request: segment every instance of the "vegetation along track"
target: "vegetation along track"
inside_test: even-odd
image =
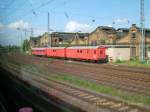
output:
[[[97,82],[98,83],[106,85],[116,87],[114,88],[119,88],[124,90],[133,91],[133,92],[148,95],[150,95],[150,88],[148,80],[142,81],[140,81],[136,79],[131,79],[127,77],[121,76],[123,73],[122,74],[120,73],[110,71],[110,72],[106,70],[95,68],[80,67],[75,65],[70,65],[58,62],[54,62],[54,63],[47,66],[47,70],[51,72],[62,74],[71,74],[86,78],[86,79]]]
[[[63,98],[63,100],[70,101],[72,101],[72,103],[78,105],[78,103],[74,102],[77,100],[73,100],[73,98],[79,99],[81,100],[80,104],[79,104],[81,108],[84,110],[91,112],[96,112],[100,111],[109,112],[149,112],[150,110],[130,104],[126,103],[122,101],[119,101],[110,97],[100,94],[89,91],[85,89],[74,86],[63,82],[57,81],[39,73],[32,72],[27,70],[25,70],[21,72],[23,73],[18,75],[16,72],[16,76],[33,85],[50,94],[55,95],[58,97]],[[19,74],[20,72],[20,68],[13,64],[6,65],[9,69],[10,70],[14,72],[14,71],[18,71]],[[72,99],[70,99],[70,95],[72,98]],[[65,96],[66,95],[68,96]]]
[[[57,60],[52,63],[50,63],[48,62],[48,58],[44,58],[29,56],[25,56],[25,57],[18,55],[16,61],[21,61],[19,62],[27,64],[31,63],[33,65],[34,62],[35,64],[35,66],[41,69],[39,70],[42,71],[47,71],[55,73],[64,74],[71,74],[77,76],[82,77],[100,84],[106,85],[124,90],[125,90],[141,94],[150,95],[150,77],[148,74],[142,73],[138,73],[129,71],[126,68],[122,70],[124,71],[120,71],[120,67],[116,67],[108,65],[102,64],[103,65],[93,64],[89,64],[78,62],[69,63],[69,62],[61,60]],[[112,69],[115,68],[117,69]],[[126,71],[124,70],[126,69]]]

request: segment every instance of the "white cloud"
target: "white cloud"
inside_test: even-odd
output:
[[[91,29],[90,25],[82,23],[75,21],[72,20],[68,22],[65,27],[65,31],[68,32],[76,32],[80,31],[84,32],[89,31],[90,27]]]
[[[125,24],[129,23],[129,20],[126,18],[122,18],[124,19],[118,19],[114,21],[116,25],[117,24]]]
[[[109,27],[113,27],[113,26],[109,24],[110,25],[105,25]]]
[[[34,36],[37,36],[42,35],[46,32],[48,31],[44,29],[34,29]]]
[[[27,22],[22,21],[24,20],[21,20],[14,22],[7,25],[8,28],[16,29],[17,28],[21,28],[26,29],[24,28],[29,28],[29,23]]]

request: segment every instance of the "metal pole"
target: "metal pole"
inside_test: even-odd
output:
[[[48,35],[50,35],[49,39],[51,40],[49,40],[50,42],[48,46],[50,46],[51,48],[52,44],[52,38],[50,32],[50,15],[48,11],[48,18],[47,22],[48,20],[48,25],[47,23],[48,27],[47,25]]]
[[[50,30],[49,27],[49,11],[48,13],[48,25],[47,23],[48,27],[47,25],[48,34]]]
[[[33,28],[31,28],[31,37],[33,37],[34,33]]]
[[[144,0],[139,1],[142,3],[140,3],[141,5],[141,14],[140,12],[141,16],[141,62],[144,62],[145,56],[145,41],[144,28],[145,24],[144,11]]]
[[[20,29],[20,34],[21,32],[20,37],[20,52],[22,52],[22,43],[23,45],[22,40],[22,29]]]

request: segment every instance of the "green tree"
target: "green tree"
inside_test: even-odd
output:
[[[30,50],[30,44],[28,40],[26,40],[28,39],[24,40],[22,47],[23,51],[26,52]]]

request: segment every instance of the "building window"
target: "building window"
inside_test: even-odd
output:
[[[95,40],[91,41],[91,45],[94,46],[98,45],[97,44],[97,41],[96,40],[94,41]]]
[[[136,34],[134,33],[132,33],[132,38],[136,38]]]
[[[57,39],[55,39],[55,44],[57,41]]]

